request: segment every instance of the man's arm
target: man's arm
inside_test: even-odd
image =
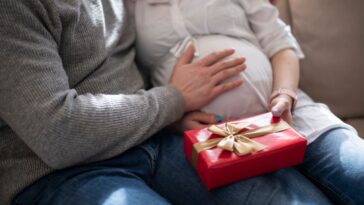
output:
[[[229,50],[215,53],[202,59],[198,62],[189,64],[193,54],[192,47],[184,56],[176,67],[171,85],[163,87],[154,88],[148,91],[141,90],[134,94],[129,95],[121,94],[114,95],[96,94],[80,94],[68,84],[68,76],[63,66],[63,60],[59,54],[59,46],[50,31],[49,23],[45,13],[46,9],[38,5],[38,1],[9,1],[0,2],[0,107],[0,116],[6,123],[43,161],[53,168],[62,168],[78,164],[101,160],[115,156],[140,143],[160,129],[181,117],[184,111],[188,111],[200,108],[221,93],[239,86],[241,82],[219,83],[223,80],[241,71],[243,62],[239,60],[232,63],[216,63],[234,51]]]
[[[80,94],[68,85],[68,77],[64,69],[62,60],[58,52],[59,48],[54,38],[46,26],[45,17],[38,14],[40,7],[27,1],[21,2],[5,1],[1,3],[0,42],[0,116],[33,151],[45,162],[53,168],[62,168],[76,164],[100,160],[114,156],[141,142],[160,129],[179,118],[183,113],[183,98],[179,91],[173,86],[155,88],[149,91],[140,91],[132,95]]]

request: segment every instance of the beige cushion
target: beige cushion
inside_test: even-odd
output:
[[[352,0],[348,1],[338,0],[288,0],[289,4],[293,30],[307,58],[301,62],[301,88],[317,101],[325,102],[334,112],[343,118],[360,117],[364,117],[364,23],[364,0]]]
[[[280,13],[280,18],[285,22],[288,24],[291,24],[290,13],[288,2],[287,0],[278,0],[278,1],[276,5],[276,6],[278,9]]]
[[[350,119],[346,121],[349,124],[356,128],[358,132],[360,137],[364,138],[364,118],[359,118],[357,119]]]

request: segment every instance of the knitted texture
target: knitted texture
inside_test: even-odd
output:
[[[0,0],[0,204],[8,204],[17,193],[36,180],[56,169],[102,160],[118,155],[145,140],[154,133],[182,116],[183,112],[183,97],[173,86],[158,87],[147,91],[143,90],[145,86],[141,72],[137,68],[134,62],[135,53],[133,47],[135,36],[133,18],[125,9],[129,1],[115,0],[74,1],[54,0],[28,0],[24,1]]]

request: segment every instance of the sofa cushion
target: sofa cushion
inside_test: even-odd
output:
[[[279,11],[280,15],[280,18],[286,23],[290,25],[291,25],[291,13],[290,15],[289,5],[287,0],[280,0],[276,2],[276,6]]]
[[[345,1],[339,0],[289,0],[288,5],[290,9],[292,28],[306,56],[301,62],[301,76],[300,87],[310,95],[314,100],[326,103],[340,118],[364,117],[364,112],[364,28],[363,24],[364,16],[364,0],[358,0]]]
[[[354,127],[355,127],[358,132],[360,137],[364,138],[364,118],[359,118],[355,119],[350,119],[346,121],[346,122]]]

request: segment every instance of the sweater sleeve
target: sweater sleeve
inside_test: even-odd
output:
[[[58,52],[58,45],[46,26],[44,21],[25,5],[29,1],[5,1],[14,3],[0,3],[0,118],[50,167],[58,169],[78,164],[101,160],[115,156],[140,143],[156,132],[183,115],[183,96],[172,86],[158,87],[147,91],[141,90],[133,94],[80,94],[69,86],[67,73],[63,67],[61,58]]]
[[[291,48],[295,51],[299,58],[303,58],[304,55],[298,43],[292,34],[289,26],[286,25],[279,17],[278,11],[275,6],[271,4],[269,0],[240,0],[242,6],[246,13],[248,20],[253,31],[256,35],[258,39],[261,46],[268,57],[272,57],[276,53],[281,50],[287,48]]]

